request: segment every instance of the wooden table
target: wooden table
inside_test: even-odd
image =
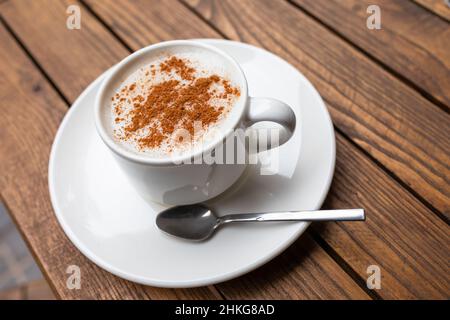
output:
[[[285,1],[281,0],[211,1],[206,0],[114,1],[0,0],[0,102],[0,188],[1,196],[54,291],[59,298],[132,299],[409,299],[450,299],[449,253],[450,179],[450,10],[442,0],[339,0],[331,1],[303,0]],[[324,208],[365,207],[367,214],[366,223],[337,223],[315,224],[283,254],[259,269],[237,279],[213,286],[181,290],[146,287],[120,279],[95,266],[71,244],[56,221],[50,202],[47,181],[47,170],[50,147],[61,119],[75,99],[97,76],[134,50],[163,40],[201,37],[239,40],[268,49],[293,64],[314,84],[326,102],[335,126],[337,143],[337,160],[335,176]],[[82,273],[82,289],[68,290],[66,268],[73,264],[80,266]],[[66,29],[67,8],[72,3],[81,8],[81,30]],[[369,4],[377,4],[381,10],[381,29],[369,30],[366,25]],[[371,291],[366,285],[369,265],[379,265],[381,273],[381,289]]]

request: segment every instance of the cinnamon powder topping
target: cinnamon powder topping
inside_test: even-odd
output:
[[[139,149],[154,148],[159,147],[173,137],[175,130],[184,129],[192,138],[194,134],[194,127],[199,123],[204,131],[220,119],[229,110],[223,106],[231,106],[240,94],[239,88],[232,86],[228,80],[218,75],[198,76],[199,72],[191,66],[189,60],[179,58],[175,56],[170,56],[157,66],[153,65],[145,72],[146,76],[154,77],[158,73],[167,75],[162,81],[155,83],[151,81],[142,94],[135,95],[131,100],[131,108],[126,109],[123,105],[126,96],[137,88],[135,83],[123,88],[120,94],[113,97],[113,109],[116,123],[123,122],[123,131],[115,133],[117,138],[127,141],[134,141]],[[182,143],[184,139],[180,137],[171,142]]]
[[[195,71],[195,69],[186,65],[185,61],[181,59],[174,56],[173,56],[168,59],[160,64],[160,70],[163,72],[169,73],[173,71],[174,71],[179,75],[180,75],[182,79],[188,80],[192,80],[193,78],[193,74]]]

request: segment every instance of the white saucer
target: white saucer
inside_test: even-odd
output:
[[[262,265],[286,249],[307,227],[308,223],[270,223],[230,225],[222,229],[209,241],[201,243],[186,242],[166,235],[159,231],[155,224],[156,213],[164,208],[160,205],[147,203],[136,194],[114,161],[107,148],[99,138],[94,126],[93,105],[102,75],[81,94],[65,117],[58,131],[51,152],[49,167],[49,184],[51,199],[56,215],[67,236],[82,253],[99,266],[120,277],[142,284],[163,287],[193,287],[213,284],[237,277]],[[220,214],[230,213],[287,210],[316,209],[320,207],[327,193],[333,176],[335,160],[335,139],[332,123],[324,103],[309,81],[292,66],[280,58],[262,49],[241,43],[222,40],[200,40],[218,47],[233,56],[241,65],[248,79],[250,95],[278,98],[294,107],[297,117],[302,117],[302,125],[291,140],[280,148],[280,167],[278,175],[260,175],[257,167],[249,168],[237,184],[224,194],[210,203]],[[270,151],[264,155],[270,158]]]

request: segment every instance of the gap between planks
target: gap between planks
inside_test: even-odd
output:
[[[24,43],[9,25],[3,17],[0,11],[0,24],[2,24],[8,32],[14,39],[16,42],[25,53],[27,57],[31,60],[32,63],[39,71],[44,77],[46,81],[50,84],[52,88],[64,102],[68,106],[72,105],[71,104],[66,96],[62,92],[55,82],[51,78],[49,75],[42,67],[28,49]]]
[[[412,1],[418,6],[429,12],[437,17],[447,23],[449,23],[450,21],[447,17],[445,17],[437,12],[433,10],[429,7],[425,5],[419,0],[410,0]],[[449,0],[439,0],[441,1],[443,6],[446,6],[448,11],[450,12],[450,2],[447,1]],[[444,3],[447,2],[448,4]]]

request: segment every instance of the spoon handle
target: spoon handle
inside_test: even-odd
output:
[[[302,211],[271,212],[269,213],[254,213],[232,214],[220,217],[220,223],[239,222],[252,222],[257,221],[261,222],[278,221],[365,221],[365,216],[364,209],[344,209],[340,210],[324,210]]]

